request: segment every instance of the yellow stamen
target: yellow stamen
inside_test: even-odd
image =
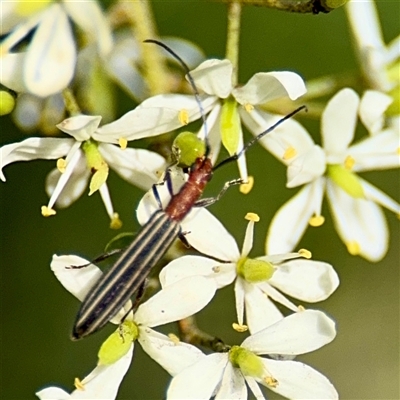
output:
[[[298,309],[300,313],[301,312],[305,311],[305,307],[301,305],[298,305]]]
[[[359,255],[360,253],[360,245],[355,241],[351,241],[346,244],[348,252],[352,255]]]
[[[352,170],[355,163],[355,159],[351,156],[347,156],[344,162],[344,167],[348,170]]]
[[[183,109],[179,111],[179,112],[178,118],[181,125],[187,125],[189,122],[189,115],[187,110],[185,109]]]
[[[312,255],[312,254],[309,250],[305,249],[300,249],[298,252],[301,257],[302,255],[302,257],[307,259],[311,259]]]
[[[250,112],[254,110],[254,106],[248,103],[247,102],[244,106],[244,109],[248,112]]]
[[[123,149],[123,150],[127,148],[127,146],[128,142],[126,138],[120,137],[122,138],[119,138],[118,142],[121,149]]]
[[[181,342],[180,341],[179,337],[172,333],[169,333],[168,336],[171,341],[176,345],[177,345]]]
[[[60,173],[64,173],[66,169],[67,164],[65,159],[61,158],[57,160],[56,166]]]
[[[122,222],[119,217],[119,215],[118,213],[114,213],[110,222],[110,228],[113,229],[120,229],[122,226]]]
[[[325,218],[321,215],[315,215],[311,217],[308,222],[310,226],[314,227],[318,227],[324,224]]]
[[[237,323],[233,323],[232,326],[234,330],[240,333],[246,332],[248,330],[248,326],[246,325],[241,325]]]
[[[268,376],[264,378],[264,382],[269,386],[275,388],[277,387],[279,383],[277,379],[276,379],[271,376]]]
[[[74,385],[77,390],[84,391],[85,389],[85,387],[80,379],[76,377],[74,380]]]
[[[249,221],[258,222],[260,221],[260,217],[255,213],[252,213],[250,212],[245,215],[245,219]]]
[[[285,151],[282,158],[283,160],[287,160],[291,159],[297,155],[297,153],[296,149],[292,147],[288,147]]]
[[[248,194],[252,189],[254,185],[254,177],[252,176],[248,176],[248,180],[247,182],[240,185],[239,189],[242,194]]]
[[[400,147],[398,147],[397,150],[396,150],[398,155],[400,155]]]
[[[46,206],[42,206],[41,208],[41,212],[44,217],[47,217],[52,216],[56,214],[56,211],[53,209]]]

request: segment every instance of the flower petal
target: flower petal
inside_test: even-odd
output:
[[[180,257],[172,261],[161,270],[159,277],[162,288],[190,276],[202,276],[214,280],[218,288],[226,286],[234,280],[236,276],[234,264],[222,264],[215,260],[205,257],[188,255],[190,256],[186,256]]]
[[[274,155],[278,160],[287,165],[293,161],[295,157],[307,152],[315,146],[311,137],[302,125],[294,119],[289,119],[277,127],[271,132],[265,136],[259,141],[261,145]],[[281,116],[270,114],[254,108],[252,111],[248,112],[244,110],[240,110],[241,117],[247,128],[255,135],[257,135],[265,131],[281,119]],[[290,151],[294,152],[294,156],[289,158],[286,156]]]
[[[127,353],[114,364],[97,366],[92,372],[80,382],[84,386],[84,390],[75,390],[71,395],[71,399],[85,399],[89,400],[100,399],[115,399],[117,395],[119,387],[131,363],[133,352],[133,345]]]
[[[81,257],[73,255],[63,255],[61,256],[53,255],[51,266],[52,270],[62,285],[72,294],[81,301],[83,301],[92,286],[99,280],[102,275],[101,271],[98,267]],[[81,265],[88,265],[78,269],[70,268],[73,266],[78,266]]]
[[[225,58],[225,60],[209,59],[200,64],[197,68],[191,71],[191,74],[198,88],[202,89],[207,94],[216,96],[223,99],[227,98],[231,92],[232,88],[232,75],[233,67],[231,62]]]
[[[285,71],[278,71],[280,72],[257,73],[242,87],[233,89],[232,93],[236,100],[242,105],[251,104],[251,105],[262,104],[275,99],[288,96],[292,100],[294,100],[306,93],[306,88],[303,79],[296,73]]]
[[[106,163],[124,179],[130,183],[144,190],[149,190],[157,181],[160,172],[164,170],[166,166],[165,159],[157,153],[142,149],[138,149],[130,148],[122,149],[119,147],[111,144],[101,143],[98,148]]]
[[[228,361],[228,355],[225,353],[215,353],[207,356],[198,362],[187,368],[173,378],[167,392],[167,399],[207,399],[211,398],[216,388],[221,380]]]
[[[384,124],[384,114],[389,105],[393,102],[393,99],[389,96],[381,92],[369,90],[367,90],[362,97],[360,103],[359,112],[360,118],[364,125],[367,129],[371,136],[375,135],[381,131]]]
[[[71,398],[70,394],[66,392],[62,389],[57,387],[47,387],[35,393],[37,397],[38,397],[42,400],[67,400]]]
[[[76,52],[75,43],[67,16],[62,8],[59,4],[54,4],[43,13],[41,21],[34,35],[29,47],[24,64],[24,79],[28,90],[35,95],[43,97],[59,92],[69,84],[73,76],[76,62]]]
[[[207,210],[204,208],[197,208],[192,210],[182,222],[182,231],[187,233],[185,237],[191,246],[192,246],[197,250],[206,255],[225,261],[235,261],[239,259],[240,255],[238,247],[234,238],[226,229],[220,221]]]
[[[297,157],[288,165],[287,174],[287,182],[286,186],[289,188],[297,187],[303,184],[311,182],[320,177],[325,173],[326,167],[326,159],[325,154],[321,147],[315,144],[310,150]]]
[[[90,172],[87,168],[84,162],[78,162],[61,191],[60,190],[55,199],[55,205],[59,208],[64,208],[68,207],[80,197],[81,197],[87,188],[90,175]],[[63,176],[58,169],[53,169],[46,178],[45,189],[49,197],[52,197],[56,190],[58,184]],[[54,201],[52,201],[50,207],[54,206]]]
[[[284,397],[290,399],[338,399],[339,395],[330,381],[323,375],[314,369],[303,363],[294,361],[277,361],[268,359],[262,359],[264,366],[278,382],[276,387],[267,386],[261,379],[259,383],[263,385]]]
[[[71,117],[64,120],[59,124],[57,126],[60,130],[68,134],[73,137],[78,141],[84,141],[90,139],[95,131],[99,125],[102,118],[101,116],[93,116],[85,115],[81,114],[76,116]]]
[[[384,131],[376,135],[369,137],[350,147],[348,151],[349,156],[353,158],[355,162],[353,169],[354,172],[360,171],[379,170],[393,168],[398,168],[400,163],[398,150],[400,138],[399,135],[400,130],[393,128]]]
[[[111,50],[113,45],[111,30],[105,15],[97,2],[82,2],[64,1],[63,5],[69,15],[77,25],[79,25],[82,30],[90,35],[92,40],[96,40],[98,44],[100,54],[106,57]]]
[[[245,286],[245,295],[246,319],[246,325],[248,325],[250,333],[253,334],[260,331],[282,319],[283,315],[268,297],[257,286],[246,283]]]
[[[196,313],[206,306],[215,294],[216,287],[214,282],[200,276],[185,278],[166,287],[140,306],[135,314],[135,321],[139,324],[150,327],[158,326],[185,318]]]
[[[244,378],[239,368],[234,368],[231,363],[228,363],[225,368],[220,387],[219,388],[215,397],[215,400],[236,400],[247,399],[247,390]]]
[[[360,100],[358,96],[354,90],[346,88],[338,92],[328,103],[322,115],[321,124],[321,131],[323,146],[329,157],[337,157],[344,153],[353,139],[357,120],[357,112]],[[331,160],[329,158],[328,163],[336,163],[335,159]]]
[[[23,71],[24,65],[26,58],[27,52],[21,53],[10,53],[2,55],[1,59],[0,68],[0,79],[1,83],[10,89],[19,92],[26,92],[27,90],[23,77]]]
[[[382,191],[377,188],[366,181],[362,179],[360,179],[364,192],[366,199],[371,200],[380,205],[384,207],[398,215],[400,215],[400,207],[399,203],[394,200],[387,195]]]
[[[279,354],[294,355],[307,353],[315,350],[329,343],[335,338],[336,334],[335,324],[333,320],[328,317],[322,312],[314,310],[306,310],[288,316],[263,330],[256,333],[245,339],[242,344],[243,347],[258,354]]]
[[[327,263],[309,260],[292,260],[279,265],[272,277],[267,282],[294,298],[312,303],[324,300],[330,296],[335,291],[339,284],[339,279],[337,274],[331,265]]]
[[[347,194],[346,192],[328,180],[327,187],[328,198],[336,229],[339,235],[352,254],[356,255],[360,255],[372,262],[376,262],[382,259],[387,252],[389,236],[388,229],[384,215],[380,207],[372,201],[363,199],[356,199]]]
[[[44,138],[39,138],[33,137],[23,140],[22,142],[5,145],[0,148],[0,178],[5,182],[5,177],[2,172],[3,168],[10,163],[18,161],[28,161],[38,159],[56,159],[66,155],[69,151],[74,143],[74,140],[70,139]]]
[[[184,110],[188,113],[189,118],[189,122],[199,119],[201,115],[198,103],[193,96],[185,95],[158,95],[146,100],[133,110],[127,113],[117,120],[109,124],[104,125],[97,130],[94,136],[95,140],[118,143],[118,140],[122,137],[129,141],[146,137],[150,137],[182,127],[182,123],[179,118],[180,113]],[[205,113],[209,111],[217,99],[209,96],[203,97],[201,99]]]
[[[302,189],[279,209],[273,218],[269,228],[266,240],[266,254],[275,254],[286,253],[292,251],[298,243],[307,228],[309,220],[313,214],[320,215],[325,182],[324,178],[321,178],[307,185]]]
[[[173,341],[169,337],[155,331],[147,327],[139,327],[140,332],[138,340],[144,351],[168,372],[170,375],[175,376],[186,368],[205,357],[205,355],[196,347],[186,343]]]

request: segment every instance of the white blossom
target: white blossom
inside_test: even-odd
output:
[[[338,394],[330,381],[322,374],[305,364],[300,362],[288,360],[275,360],[258,356],[260,355],[296,355],[314,351],[331,342],[336,334],[334,322],[324,314],[318,311],[308,310],[288,316],[273,325],[246,338],[240,346],[233,346],[228,353],[216,353],[205,356],[175,376],[172,380],[167,393],[167,399],[248,399],[246,383],[257,400],[265,398],[257,383],[289,399],[338,399]]]
[[[366,92],[361,100],[352,89],[343,89],[329,101],[322,115],[321,126],[322,146],[316,145],[305,129],[294,120],[290,120],[262,140],[262,144],[287,166],[287,187],[291,188],[304,185],[298,193],[278,210],[273,219],[267,236],[266,249],[267,253],[282,253],[290,251],[296,246],[309,224],[313,226],[320,226],[324,221],[321,210],[324,193],[327,195],[337,231],[350,253],[354,255],[360,255],[371,261],[378,261],[386,254],[388,243],[388,230],[381,206],[400,214],[400,204],[356,174],[357,172],[395,168],[399,167],[399,131],[394,128],[384,128],[383,114],[391,99],[383,93],[371,91]],[[357,113],[370,135],[358,142],[351,145],[355,133]],[[256,131],[265,126],[269,125],[272,121],[260,118],[257,124],[249,125],[250,129]]]
[[[44,97],[57,93],[66,87],[73,78],[75,68],[77,53],[75,40],[70,23],[70,19],[81,28],[83,32],[97,42],[99,54],[105,58],[112,47],[111,31],[100,7],[96,1],[77,2],[65,0],[57,3],[16,1],[10,2],[2,2],[2,34],[9,33],[7,37],[1,42],[1,83],[18,92],[28,92],[37,96]],[[12,50],[35,28],[31,42],[25,51],[16,52]]]
[[[121,336],[120,328],[105,341],[99,353],[99,364],[91,374],[82,381],[85,391],[74,391],[71,398],[83,398],[87,399],[108,397],[96,391],[101,389],[103,383],[111,382],[109,390],[116,393],[109,398],[115,398],[119,385],[130,364],[136,339],[145,352],[171,374],[175,375],[201,358],[203,354],[197,348],[170,338],[153,330],[152,328],[185,318],[201,310],[213,297],[215,290],[215,285],[201,277],[190,277],[159,292],[138,307],[135,313],[130,313],[122,326],[124,330],[129,328],[124,327],[125,323],[131,323],[126,327],[134,327],[134,333],[130,332],[131,342],[126,342],[128,335]],[[51,267],[57,278],[65,288],[81,301],[85,298],[90,289],[100,277],[102,273],[99,268],[80,257],[72,255],[60,256],[54,255],[52,260]],[[130,300],[125,306],[110,322],[118,324],[132,306]],[[78,269],[69,267],[84,265],[86,266]],[[62,390],[55,388],[48,388],[44,391],[51,390]],[[86,392],[87,385],[94,385],[88,386],[90,390]],[[44,399],[50,397],[40,397]],[[42,395],[43,391],[38,393]]]
[[[93,116],[80,115],[66,119],[56,126],[72,138],[68,139],[31,137],[19,143],[8,144],[0,148],[0,178],[5,182],[5,177],[2,171],[5,166],[16,161],[28,161],[38,159],[58,159],[57,166],[47,177],[46,189],[50,197],[49,204],[42,209],[42,213],[46,216],[55,214],[53,207],[56,202],[59,207],[67,207],[81,196],[86,187],[90,177],[93,172],[90,184],[90,194],[99,190],[111,221],[118,219],[114,212],[106,182],[109,167],[113,168],[122,178],[139,187],[146,190],[157,180],[157,172],[163,171],[165,160],[159,155],[144,149],[122,148],[113,144],[118,142],[125,148],[127,140],[146,136],[145,132],[137,132],[126,139],[121,131],[125,126],[117,121],[99,128],[101,116]],[[99,132],[102,128],[107,129],[107,133]],[[118,126],[117,130],[111,127]]]
[[[226,256],[223,260],[217,260],[203,256],[184,256],[174,260],[164,267],[160,274],[160,280],[163,288],[188,276],[204,276],[215,282],[216,286],[220,288],[230,284],[236,279],[235,286],[236,310],[239,325],[238,329],[243,329],[244,313],[246,317],[246,323],[251,333],[257,332],[278,321],[283,318],[282,314],[270,299],[282,304],[295,312],[301,310],[281,293],[285,293],[294,298],[311,303],[324,300],[330,296],[339,284],[338,276],[330,264],[298,258],[309,257],[308,251],[275,255],[267,255],[250,259],[249,254],[253,244],[254,216],[250,216],[241,253],[232,236],[225,230],[220,230],[218,241],[212,245],[216,248],[223,247],[218,251]],[[190,241],[190,232],[186,238]],[[209,252],[216,252],[209,247]]]

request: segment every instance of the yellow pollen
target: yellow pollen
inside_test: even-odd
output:
[[[298,305],[298,311],[301,312],[305,311],[305,307],[301,305]]]
[[[249,212],[249,213],[246,214],[245,217],[246,220],[255,222],[259,222],[260,218],[257,214]]]
[[[397,150],[396,150],[398,155],[400,155],[400,147],[398,147]]]
[[[56,211],[53,209],[46,206],[42,206],[41,208],[41,212],[44,217],[47,217],[52,216],[56,214]]]
[[[248,112],[250,112],[254,110],[254,106],[248,103],[247,102],[244,106],[244,109]]]
[[[80,379],[76,377],[74,380],[74,385],[77,390],[83,391],[85,390],[85,386],[84,385]]]
[[[297,155],[297,153],[296,149],[292,147],[288,147],[285,151],[282,157],[284,159],[282,160],[287,160],[291,159]]]
[[[324,224],[325,218],[321,215],[315,215],[311,217],[308,222],[310,226],[314,227],[318,227]]]
[[[277,380],[271,376],[268,376],[263,379],[265,383],[269,386],[274,388],[278,386],[279,383],[278,380]]]
[[[300,249],[298,252],[298,254],[302,257],[307,259],[311,259],[312,255],[312,254],[309,250],[305,249]]]
[[[121,137],[118,141],[119,145],[122,150],[126,149],[127,147],[128,142],[126,138]]]
[[[113,229],[120,229],[122,226],[122,222],[119,217],[119,215],[118,213],[114,213],[111,219],[110,224],[110,228]]]
[[[236,331],[240,333],[246,332],[248,330],[248,326],[246,325],[241,325],[237,323],[233,323],[232,326],[232,328]]]
[[[181,125],[187,125],[189,122],[189,115],[187,110],[185,109],[183,109],[179,111],[179,112],[178,118]]]
[[[180,340],[178,336],[172,333],[169,333],[168,336],[171,341],[176,345],[178,345],[180,342]]]
[[[355,163],[355,161],[353,157],[351,156],[347,156],[344,162],[344,167],[348,170],[352,170]]]
[[[248,194],[252,189],[254,185],[254,178],[253,176],[249,176],[247,182],[240,185],[239,189],[242,194]]]
[[[360,245],[355,241],[351,241],[346,244],[348,252],[352,255],[359,255],[360,253]]]
[[[64,173],[66,169],[67,163],[65,159],[61,158],[57,160],[56,166],[60,173]]]
[[[215,273],[219,273],[221,269],[221,267],[219,266],[214,266],[212,269],[213,272]]]

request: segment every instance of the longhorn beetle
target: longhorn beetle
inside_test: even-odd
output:
[[[161,209],[161,202],[154,184],[153,191],[160,208],[150,218],[133,241],[116,262],[99,280],[92,288],[82,303],[73,328],[72,339],[77,340],[93,333],[100,329],[119,312],[135,292],[143,288],[144,281],[153,267],[163,256],[172,244],[181,234],[180,223],[194,206],[201,207],[208,206],[218,200],[230,186],[243,183],[241,178],[227,182],[217,197],[199,200],[207,183],[211,180],[213,171],[226,163],[236,160],[256,142],[274,129],[280,124],[306,107],[301,106],[281,119],[269,128],[248,142],[241,151],[213,166],[209,157],[210,149],[206,134],[205,139],[205,153],[197,158],[190,167],[187,180],[176,194],[172,194],[172,185],[167,173],[166,181],[172,197],[165,209]],[[149,43],[154,43],[162,47],[178,60],[184,69],[195,94],[196,100],[199,105],[204,125],[206,128],[206,120],[198,92],[188,66],[174,51],[161,42],[154,40],[145,40]]]

